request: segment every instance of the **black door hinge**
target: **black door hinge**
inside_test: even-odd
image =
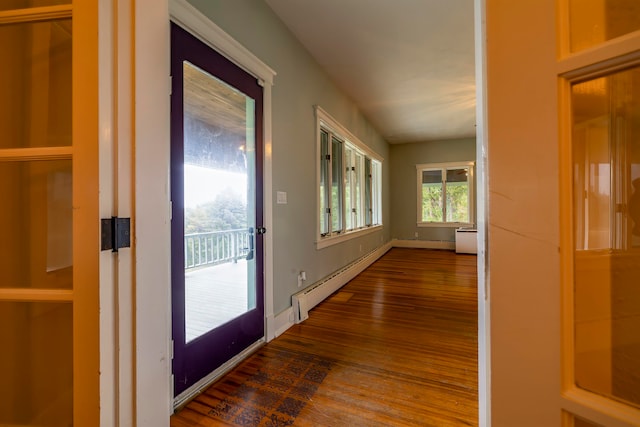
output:
[[[130,247],[130,218],[124,218],[113,217],[106,219],[101,219],[101,250],[112,250],[112,252],[117,252],[121,248]]]

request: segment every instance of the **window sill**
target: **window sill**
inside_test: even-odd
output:
[[[433,222],[418,222],[416,227],[425,227],[454,228],[467,228],[472,227],[475,225],[472,223],[455,223]]]
[[[351,231],[341,234],[333,236],[320,238],[320,240],[316,241],[316,248],[317,250],[321,249],[337,244],[356,238],[364,236],[383,229],[383,225],[376,225],[357,230]]]

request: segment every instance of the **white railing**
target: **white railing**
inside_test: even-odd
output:
[[[229,230],[212,232],[188,234],[184,236],[185,260],[185,269],[208,266],[230,262],[236,262],[238,259],[245,258],[250,254],[250,239],[252,238],[249,229],[238,229],[234,230]]]

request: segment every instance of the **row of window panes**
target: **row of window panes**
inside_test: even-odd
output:
[[[380,223],[380,164],[363,153],[354,146],[326,129],[321,129],[320,134],[321,153],[320,164],[320,236],[327,236],[355,230]]]

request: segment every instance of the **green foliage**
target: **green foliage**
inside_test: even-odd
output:
[[[464,223],[469,222],[468,191],[468,183],[448,183],[447,188],[447,222],[459,222]]]
[[[470,221],[469,217],[468,194],[468,185],[465,181],[464,183],[448,183],[446,189],[446,222],[458,222],[465,223]],[[443,193],[442,184],[422,184],[422,221],[429,222],[445,222],[443,215]]]
[[[342,222],[342,186],[335,182],[332,186],[332,205],[331,209],[332,215],[332,231],[340,231],[343,229]]]
[[[443,217],[442,194],[443,193],[441,184],[423,184],[422,189],[422,221],[429,222],[443,222]]]
[[[247,228],[246,206],[246,202],[238,195],[234,193],[225,193],[217,196],[214,201],[203,204],[193,208],[187,208],[185,212],[185,234],[198,233]]]

